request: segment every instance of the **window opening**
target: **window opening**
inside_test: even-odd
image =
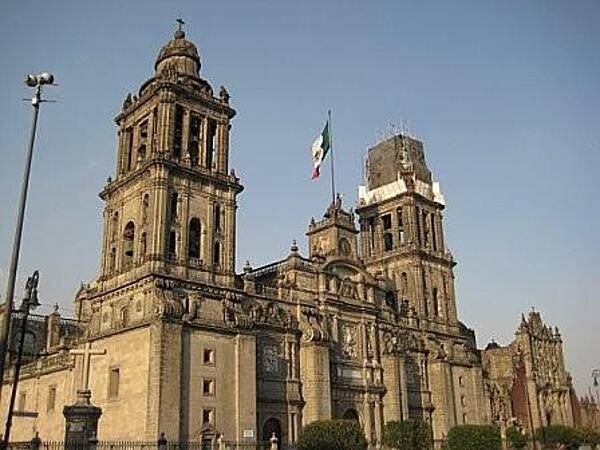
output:
[[[111,368],[109,372],[109,376],[108,397],[111,398],[117,398],[119,393],[120,372],[120,368]]]
[[[210,169],[213,168],[214,162],[215,149],[216,139],[216,124],[214,120],[209,119],[207,129],[207,142],[206,155],[205,166]]]
[[[188,246],[188,257],[200,259],[201,226],[200,219],[194,217],[190,221],[189,227]]]
[[[184,111],[182,106],[176,104],[175,111],[174,136],[173,149],[173,156],[177,159],[181,158],[182,145],[183,141],[183,125]]]

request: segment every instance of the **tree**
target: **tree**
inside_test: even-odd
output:
[[[446,445],[447,450],[500,450],[502,439],[501,441],[500,431],[497,427],[490,425],[461,425],[452,428],[448,434],[448,439]]]
[[[297,445],[297,450],[366,450],[368,445],[363,431],[359,422],[354,420],[324,420],[313,422],[303,427],[299,435]]]
[[[580,431],[582,439],[582,443],[590,446],[594,450],[600,445],[600,432],[595,430],[591,428],[585,428]]]
[[[573,450],[578,449],[582,442],[582,433],[575,428],[563,425],[551,425],[538,428],[536,435],[537,440],[546,448],[556,448],[557,445],[563,445],[569,450]]]
[[[526,448],[528,439],[526,435],[522,433],[520,429],[516,427],[512,426],[506,430],[506,438],[509,444],[512,448],[517,449]]]
[[[385,424],[382,435],[382,441],[385,446],[398,450],[426,450],[431,448],[431,428],[428,423],[420,419],[410,419],[403,421],[391,421]]]

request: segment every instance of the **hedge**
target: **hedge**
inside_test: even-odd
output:
[[[583,441],[581,431],[573,427],[562,425],[550,425],[538,428],[536,435],[537,440],[546,448],[556,448],[557,445],[565,445],[568,450],[577,450]]]
[[[500,450],[502,441],[499,429],[492,425],[460,425],[453,428],[449,431],[445,449],[449,450]]]
[[[354,420],[325,420],[313,422],[303,427],[298,437],[297,446],[297,450],[366,450],[368,445],[363,431],[359,422]]]
[[[596,449],[600,444],[600,431],[597,431],[590,428],[582,429],[581,432],[582,439],[582,443],[589,445],[592,449]]]
[[[382,435],[382,443],[387,447],[397,450],[427,450],[431,448],[431,442],[432,430],[428,423],[420,419],[409,419],[404,421],[391,421],[385,424]]]
[[[507,441],[511,448],[518,449],[525,448],[527,445],[528,439],[526,435],[522,433],[522,431],[516,427],[512,426],[506,430],[506,437]]]

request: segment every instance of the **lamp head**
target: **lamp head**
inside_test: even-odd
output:
[[[37,84],[37,77],[33,75],[29,74],[25,76],[24,82],[25,84],[30,87],[35,87]]]
[[[47,72],[43,72],[37,77],[40,84],[53,84],[54,80],[54,78],[53,74]]]

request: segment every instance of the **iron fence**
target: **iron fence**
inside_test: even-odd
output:
[[[270,442],[231,442],[214,440],[208,441],[197,440],[184,442],[172,441],[104,441],[76,442],[52,441],[44,441],[32,439],[32,441],[16,442],[12,442],[7,446],[7,450],[271,450],[274,448]],[[279,445],[275,447],[279,450],[292,450],[291,447]]]

